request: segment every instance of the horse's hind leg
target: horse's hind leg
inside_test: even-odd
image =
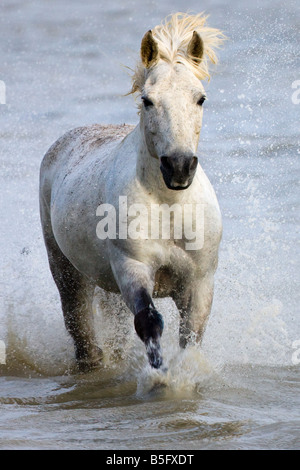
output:
[[[102,352],[97,345],[93,325],[92,308],[93,294],[95,286],[82,278],[73,272],[72,278],[64,279],[62,288],[59,288],[65,324],[67,329],[74,341],[75,355],[78,366],[81,371],[85,371],[91,369],[100,365],[102,358]],[[68,274],[71,274],[68,269]]]
[[[95,298],[96,302],[96,308],[99,314],[98,318],[101,323],[100,338],[101,336],[101,344],[106,358],[113,362],[118,362],[126,357],[130,346],[131,332],[132,331],[130,319],[129,310],[119,294],[105,291],[99,288],[96,292]]]
[[[81,371],[85,371],[98,366],[102,358],[102,352],[96,343],[95,335],[93,325],[92,307],[93,295],[95,286],[87,279],[79,273],[62,253],[53,237],[50,237],[45,234],[45,241],[48,254],[50,268],[55,282],[59,291],[66,328],[70,334],[74,342],[76,359],[78,366]]]

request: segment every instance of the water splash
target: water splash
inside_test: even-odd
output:
[[[218,372],[198,346],[190,346],[184,350],[177,349],[172,351],[172,357],[165,356],[164,366],[159,370],[153,369],[146,363],[143,368],[139,367],[137,373],[137,395],[141,396],[150,392],[165,389],[167,394],[171,394],[177,397],[181,395],[186,396],[190,393],[199,392],[201,388],[205,387],[215,380]]]

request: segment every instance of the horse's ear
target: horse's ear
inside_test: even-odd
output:
[[[204,53],[204,44],[202,39],[200,35],[195,31],[194,30],[192,38],[188,45],[187,52],[188,56],[192,58],[196,63],[200,63]]]
[[[151,29],[144,36],[142,40],[141,47],[141,58],[143,63],[146,68],[148,68],[157,60],[159,52],[157,42],[154,40]]]

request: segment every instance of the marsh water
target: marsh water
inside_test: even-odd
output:
[[[118,1],[1,0],[0,9],[0,79],[7,90],[0,100],[1,271],[0,342],[0,449],[298,449],[300,441],[300,411],[299,230],[299,97],[299,4],[295,1],[202,1]],[[133,332],[133,318],[123,318],[120,326],[114,318],[103,318],[95,300],[95,323],[99,340],[104,348],[105,360],[101,369],[88,374],[78,374],[74,368],[72,343],[64,327],[58,294],[50,274],[39,221],[38,194],[39,165],[45,152],[58,137],[73,127],[95,123],[138,123],[137,108],[133,98],[126,95],[130,88],[129,68],[134,66],[143,34],[170,13],[188,9],[193,12],[205,11],[210,14],[210,24],[223,30],[229,39],[219,53],[220,63],[208,84],[198,159],[215,187],[223,216],[224,231],[216,280],[213,308],[201,349],[193,346],[183,352],[178,349],[178,313],[168,298],[157,303],[166,321],[162,344],[167,372],[154,371],[148,366],[143,345]],[[112,344],[121,343],[118,355],[113,354]]]

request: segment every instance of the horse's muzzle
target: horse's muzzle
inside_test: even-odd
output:
[[[188,188],[191,184],[195,175],[198,163],[198,158],[191,154],[187,155],[176,155],[164,156],[160,157],[160,167],[163,177],[165,183],[168,188],[174,190],[183,190]]]

